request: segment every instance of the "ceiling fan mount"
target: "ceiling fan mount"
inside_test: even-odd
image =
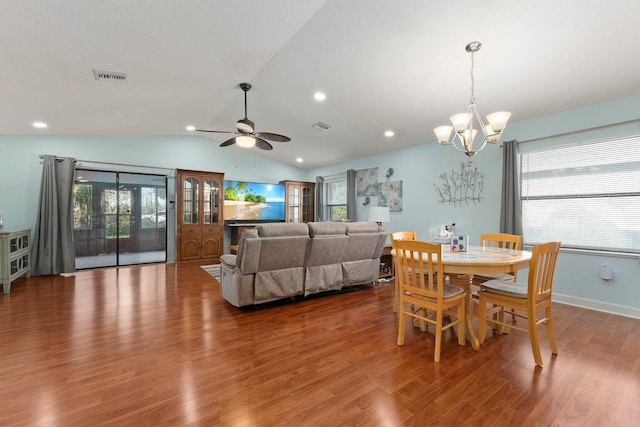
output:
[[[264,150],[272,150],[273,146],[266,140],[281,142],[288,142],[292,139],[286,136],[268,132],[255,132],[255,123],[247,117],[247,92],[253,87],[248,83],[240,83],[239,86],[244,92],[244,117],[236,122],[236,132],[228,131],[224,131],[197,129],[198,132],[221,133],[233,133],[237,135],[221,143],[219,147],[224,147],[232,145],[236,143],[240,146],[245,148],[249,148],[255,145],[257,147]]]

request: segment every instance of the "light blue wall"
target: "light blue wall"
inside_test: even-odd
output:
[[[556,300],[578,305],[640,318],[640,258],[637,256],[629,258],[573,253],[561,253],[557,267],[554,294]],[[634,95],[530,120],[517,122],[508,128],[508,138],[514,138],[520,141],[537,140],[523,143],[520,148],[522,152],[556,144],[562,144],[577,141],[591,141],[606,138],[640,135],[640,95]],[[615,275],[613,280],[605,281],[599,278],[599,268],[606,265],[613,268]],[[601,127],[605,128],[568,135],[551,139],[538,139],[547,136]],[[610,125],[625,122],[632,122],[614,127]]]
[[[403,208],[401,212],[391,212],[391,222],[384,225],[386,230],[391,231],[412,230],[418,232],[418,237],[426,239],[430,234],[430,228],[452,223],[456,223],[456,231],[461,234],[468,234],[477,241],[481,232],[489,230],[499,230],[499,218],[500,190],[502,155],[500,147],[492,145],[473,158],[472,166],[479,169],[484,176],[484,189],[481,202],[457,205],[441,204],[434,185],[441,183],[440,174],[450,174],[452,170],[459,170],[462,164],[467,162],[466,156],[450,147],[444,147],[432,141],[421,145],[356,160],[314,171],[317,175],[334,174],[350,169],[378,168],[379,182],[387,181],[385,174],[390,167],[394,169],[394,174],[388,181],[402,181],[403,199]],[[357,220],[367,220],[369,206],[377,205],[377,198],[372,196],[370,205],[363,206],[364,197],[357,197]],[[426,134],[425,139],[431,137]]]
[[[390,166],[396,171],[390,180],[403,182],[403,211],[391,213],[391,222],[384,227],[389,231],[416,230],[420,238],[428,237],[430,228],[455,221],[458,233],[470,235],[473,244],[483,231],[498,231],[499,224],[502,154],[499,146],[489,146],[475,157],[472,164],[484,174],[484,198],[480,203],[458,206],[439,203],[433,184],[440,183],[440,174],[457,170],[467,157],[449,147],[443,147],[435,143],[430,129],[425,129],[424,144],[309,171],[285,165],[233,147],[223,150],[209,140],[196,137],[122,137],[0,136],[0,211],[4,216],[5,228],[34,227],[42,167],[39,154],[52,154],[86,160],[152,166],[171,169],[179,168],[225,172],[225,178],[264,182],[276,182],[282,179],[314,180],[316,176],[377,167],[380,181],[386,181],[385,174]],[[559,301],[640,318],[640,263],[638,258],[621,258],[608,256],[561,253],[556,273],[555,298]],[[525,121],[517,121],[517,111],[502,140],[516,139],[522,141],[640,118],[640,94]],[[610,128],[593,134],[599,136],[616,132],[640,134],[640,129],[636,123],[618,129]],[[609,284],[598,278],[600,265],[610,265],[615,272],[615,279]],[[362,205],[363,197],[358,197],[357,219],[366,221],[368,208]],[[170,261],[174,255],[173,239],[169,236]],[[529,145],[550,143],[544,140],[521,145],[524,150]],[[563,139],[580,138],[584,135],[574,135]]]
[[[313,171],[314,175],[327,175],[343,172],[348,169],[358,170],[377,167],[380,181],[386,181],[385,174],[390,166],[396,171],[391,179],[403,181],[403,211],[391,213],[391,222],[384,227],[389,231],[412,230],[417,232],[419,238],[428,238],[430,227],[456,222],[457,233],[470,235],[471,243],[478,242],[481,232],[498,231],[501,190],[502,156],[500,147],[490,145],[472,159],[472,163],[485,175],[484,199],[478,204],[456,206],[439,204],[434,184],[440,182],[439,176],[459,167],[466,157],[450,147],[443,147],[436,143],[430,129],[425,129],[425,143],[421,145],[334,165]],[[554,297],[558,301],[640,318],[640,261],[638,257],[628,258],[570,253],[561,253],[556,273]],[[589,133],[587,139],[640,134],[640,94],[585,107],[524,121],[509,123],[502,140],[516,139],[522,141],[563,133],[628,121],[636,121],[625,126],[611,127]],[[599,278],[599,267],[606,264],[614,269],[615,278],[607,283]],[[363,197],[358,197],[357,219],[366,221],[368,207],[362,206]],[[522,149],[547,145],[559,141],[543,140],[521,144]],[[575,134],[559,139],[562,143],[586,138],[584,134]],[[519,277],[526,280],[526,269]],[[512,120],[517,120],[516,113]]]
[[[0,211],[3,215],[5,229],[34,228],[42,171],[42,162],[39,156],[45,154],[108,163],[151,166],[160,169],[115,166],[81,161],[78,167],[160,174],[168,175],[168,200],[175,200],[175,168],[221,172],[225,172],[225,179],[230,179],[272,183],[284,179],[301,180],[307,177],[308,172],[234,147],[220,149],[217,144],[207,139],[193,136],[172,137],[162,136],[147,137],[127,136],[114,137],[96,136],[85,137],[73,136],[0,136]],[[168,242],[167,255],[170,262],[175,261],[175,217],[168,212]],[[229,235],[224,241],[229,242]]]

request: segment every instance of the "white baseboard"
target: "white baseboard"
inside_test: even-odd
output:
[[[628,317],[640,319],[640,309],[632,307],[625,306],[586,299],[570,296],[554,293],[552,301],[565,304],[594,310],[618,315]]]

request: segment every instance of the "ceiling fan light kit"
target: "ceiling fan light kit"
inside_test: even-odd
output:
[[[470,158],[485,147],[487,143],[494,143],[498,142],[504,129],[512,113],[503,111],[492,113],[486,116],[489,123],[485,124],[477,110],[475,99],[474,60],[474,53],[481,49],[481,42],[475,41],[468,44],[465,49],[471,54],[471,95],[467,112],[457,114],[450,116],[451,125],[440,126],[435,128],[434,131],[438,142],[443,145],[451,145],[458,150],[462,152]],[[476,121],[484,136],[479,144],[474,145],[474,141],[479,129],[475,127]]]
[[[235,138],[236,143],[241,147],[244,148],[250,148],[256,145],[256,139],[252,137],[248,136],[239,136]]]
[[[281,142],[288,142],[292,140],[288,137],[283,135],[267,132],[255,132],[255,123],[247,118],[247,93],[251,88],[250,83],[242,83],[238,86],[244,91],[244,110],[245,114],[243,118],[237,121],[236,126],[236,132],[198,129],[195,129],[200,132],[219,133],[234,133],[237,135],[221,143],[219,147],[226,147],[237,143],[241,148],[250,148],[254,146],[263,150],[272,150],[273,146],[266,140]]]

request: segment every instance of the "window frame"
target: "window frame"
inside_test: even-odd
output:
[[[348,187],[347,178],[347,172],[338,174],[328,177],[324,177],[323,189],[324,193],[324,206],[322,207],[323,211],[323,218],[328,221],[347,221],[347,185]],[[344,203],[340,199],[339,203],[332,203],[330,193],[333,185],[344,182]],[[333,214],[336,208],[341,208],[342,206],[344,210],[344,217],[336,218]]]

